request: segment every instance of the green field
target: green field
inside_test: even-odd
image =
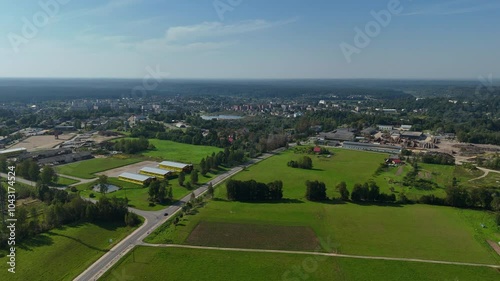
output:
[[[116,168],[136,163],[143,161],[143,159],[138,157],[129,157],[122,156],[118,157],[98,158],[72,163],[60,166],[57,167],[57,172],[61,174],[75,177],[85,179],[91,179],[97,177],[93,174]]]
[[[335,195],[334,186],[344,179],[350,188],[355,182],[363,182],[371,178],[380,161],[386,155],[344,150],[335,150],[336,154],[330,159],[314,158],[313,162],[315,170],[292,169],[286,166],[287,162],[300,156],[287,152],[264,161],[235,176],[238,179],[253,179],[263,182],[282,180],[284,185],[284,198],[292,199],[281,203],[245,203],[225,201],[225,187],[218,188],[216,193],[218,200],[211,201],[195,215],[185,216],[178,227],[159,228],[146,241],[152,243],[172,243],[185,244],[189,235],[200,221],[311,227],[319,238],[331,238],[338,244],[340,253],[363,255],[414,258],[483,263],[498,263],[500,259],[485,241],[487,238],[500,242],[500,235],[494,221],[494,216],[486,212],[422,205],[380,205],[341,203],[312,203],[304,199],[306,180],[320,180],[326,182],[328,195]],[[493,231],[486,233],[478,226],[483,222]]]
[[[121,189],[118,191],[107,194],[108,197],[128,198],[130,207],[136,208],[141,210],[154,211],[163,209],[170,204],[155,204],[155,206],[149,206],[149,201],[148,188],[133,183],[122,181],[116,178],[109,178],[108,180],[110,184],[120,187]],[[184,187],[180,186],[177,178],[174,178],[169,181],[169,188],[171,185],[174,198],[174,200],[178,200],[192,192],[192,190],[188,190]],[[76,186],[79,191],[81,196],[89,198],[91,193],[95,194],[95,199],[99,199],[102,195],[101,193],[89,190],[91,187],[95,185],[95,183],[89,183]],[[210,181],[215,175],[209,172],[206,176],[199,175],[199,184],[204,184]],[[186,182],[189,181],[189,174],[186,177]]]
[[[446,195],[445,188],[453,183],[453,178],[457,179],[459,185],[466,187],[472,186],[472,184],[469,180],[480,176],[484,173],[478,170],[473,171],[466,169],[461,166],[456,166],[440,165],[419,163],[419,173],[418,178],[432,181],[438,184],[438,188],[431,190],[421,190],[411,187],[406,187],[401,184],[405,175],[413,169],[410,164],[398,167],[390,167],[384,172],[378,175],[374,178],[375,182],[381,187],[381,191],[389,193],[389,188],[393,187],[396,193],[404,193],[409,199],[416,200],[423,195],[433,194],[439,197],[445,197]]]
[[[143,155],[149,157],[161,160],[178,161],[178,162],[191,163],[198,164],[201,160],[201,159],[218,152],[223,150],[215,147],[206,146],[194,145],[179,143],[171,141],[154,139],[149,139],[150,144],[154,145],[157,148],[154,150],[149,150],[143,153]]]
[[[495,269],[448,265],[444,265],[395,261],[368,260],[348,258],[320,257],[288,254],[236,252],[190,249],[166,248],[137,247],[103,276],[100,280],[205,280],[237,280],[241,281],[266,280],[318,280],[333,281],[337,280],[362,281],[369,280],[378,281],[423,280],[427,281],[436,280],[475,280],[489,281],[498,280],[499,274]]]
[[[498,173],[490,172],[486,177],[476,180],[469,182],[469,185],[474,186],[482,186],[495,187],[500,188],[500,173]]]
[[[186,241],[187,244],[192,245],[216,247],[242,248],[265,249],[292,250],[313,251],[320,247],[319,241],[312,229],[308,227],[253,224],[247,224],[225,223],[201,221],[190,234]]]
[[[287,166],[287,162],[301,158],[304,154],[296,154],[291,151],[286,152],[268,159],[261,164],[252,167],[248,170],[238,174],[234,178],[240,180],[248,180],[253,179],[267,183],[276,180],[282,180],[285,187],[290,187],[284,189],[284,197],[302,199],[305,197],[305,180],[317,180],[325,182],[328,188],[327,193],[328,197],[338,196],[338,192],[336,192],[334,187],[342,181],[347,183],[348,189],[352,189],[353,185],[357,183],[363,183],[373,178],[375,171],[388,155],[384,154],[347,150],[335,149],[334,154],[331,158],[312,156],[313,162],[313,170],[295,169]]]
[[[0,280],[71,280],[83,271],[119,241],[128,235],[134,229],[115,225],[106,224],[98,225],[86,223],[54,230],[23,242],[17,246],[17,256],[16,273],[12,274],[7,271],[7,257],[0,258],[2,269],[0,273]],[[112,244],[108,241],[112,239]]]
[[[79,181],[71,179],[65,177],[59,176],[56,185],[62,187],[71,185],[79,182]]]

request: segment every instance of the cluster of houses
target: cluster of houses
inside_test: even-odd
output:
[[[117,179],[124,181],[134,183],[134,184],[145,185],[149,184],[151,181],[159,179],[162,180],[167,179],[178,174],[182,172],[186,173],[190,173],[193,169],[193,164],[188,164],[169,161],[162,161],[156,168],[148,167],[144,167],[139,170],[138,173],[132,173],[126,172],[119,175]]]
[[[333,146],[341,146],[347,149],[362,150],[395,154],[400,153],[403,148],[414,149],[420,149],[435,148],[437,142],[437,138],[426,136],[423,132],[417,131],[412,131],[412,125],[401,125],[399,128],[391,125],[376,125],[378,126],[364,129],[360,131],[353,128],[340,128],[330,132],[322,132],[317,135],[316,140],[318,144]]]

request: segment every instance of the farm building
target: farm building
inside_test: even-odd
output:
[[[398,154],[401,152],[402,148],[399,146],[395,146],[385,145],[366,143],[344,142],[343,144],[343,148],[354,150],[360,150],[378,152],[389,153],[394,154]]]
[[[139,174],[155,177],[159,179],[166,179],[173,174],[172,171],[161,169],[147,167],[143,167],[145,168],[140,169]]]
[[[191,164],[187,164],[175,162],[168,161],[164,161],[159,164],[159,168],[175,172],[184,172],[189,173],[193,169],[193,165]]]
[[[353,141],[355,138],[355,133],[353,129],[349,129],[341,128],[331,132],[325,133],[321,133],[320,132],[319,137],[325,139],[325,140],[346,141]]]
[[[153,177],[138,174],[128,173],[123,173],[118,176],[118,179],[124,181],[133,183],[141,185],[143,185],[153,180]]]
[[[1,151],[0,152],[0,156],[11,157],[19,155],[27,151],[27,149],[25,148],[17,148],[13,149],[9,149]]]

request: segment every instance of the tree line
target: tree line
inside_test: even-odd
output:
[[[35,188],[30,188],[30,197],[38,199],[42,201],[47,205],[42,214],[35,208],[18,207],[16,215],[17,220],[16,225],[16,237],[19,241],[64,225],[80,222],[117,222],[125,224],[129,226],[134,226],[140,223],[139,217],[135,214],[128,211],[127,200],[120,198],[109,198],[105,196],[101,197],[96,204],[89,201],[84,200],[76,194],[69,194],[65,191],[49,188],[47,185],[38,183]],[[0,200],[1,210],[5,210],[6,198],[6,190],[0,183]],[[7,246],[6,240],[7,238],[5,231],[6,227],[1,228],[0,242],[2,246]]]
[[[127,154],[135,154],[144,151],[148,149],[153,148],[147,139],[143,137],[141,137],[137,139],[121,139],[116,142],[113,147],[115,151],[121,151]]]
[[[294,168],[308,169],[312,169],[313,167],[312,159],[308,156],[304,156],[300,159],[295,161],[296,160],[292,160],[287,163],[288,166]]]
[[[283,185],[282,181],[275,181],[267,184],[258,182],[254,180],[245,181],[231,180],[226,183],[226,187],[227,195],[228,200],[248,202],[253,201],[261,202],[262,201],[277,201],[282,199],[283,195]]]

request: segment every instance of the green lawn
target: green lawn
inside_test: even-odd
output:
[[[110,184],[120,187],[120,190],[112,193],[107,194],[108,197],[113,196],[120,198],[125,198],[126,196],[129,200],[129,206],[142,210],[154,211],[163,209],[169,204],[157,204],[154,206],[149,206],[148,196],[148,189],[140,185],[119,180],[116,178],[109,178],[108,180]],[[168,182],[173,189],[174,200],[178,200],[189,194],[191,191],[179,185],[177,178],[173,178]],[[88,198],[90,197],[90,193],[94,193],[96,200],[102,196],[99,192],[90,191],[90,187],[94,186],[94,183],[89,183],[87,184],[82,184],[77,186],[81,196]],[[215,175],[210,173],[205,176],[199,175],[199,184],[203,184],[209,182]],[[189,181],[189,174],[186,177],[186,182]]]
[[[196,281],[229,280],[249,281],[258,280],[320,280],[331,281],[340,280],[359,281],[372,280],[388,281],[413,280],[417,281],[446,280],[476,280],[489,281],[498,280],[500,274],[493,269],[448,265],[431,264],[395,261],[366,260],[347,258],[321,257],[302,255],[262,253],[235,252],[189,249],[138,247],[127,255],[99,280],[198,280]]]
[[[42,234],[32,239],[26,241],[17,246],[17,254],[16,273],[12,274],[7,271],[7,257],[0,258],[2,269],[0,273],[0,280],[72,280],[89,266],[119,241],[131,233],[133,229],[131,228],[107,224],[98,225],[86,223],[60,229],[53,230],[48,233]],[[108,241],[112,239],[112,244]]]
[[[79,182],[79,181],[71,179],[65,177],[59,176],[56,185],[59,186],[68,186]]]
[[[215,147],[208,146],[194,145],[179,143],[171,141],[154,139],[149,139],[150,144],[152,144],[157,148],[154,150],[149,150],[143,153],[144,156],[155,158],[159,160],[178,161],[178,162],[198,164],[201,160],[201,159],[218,152],[223,150],[222,149]]]
[[[313,170],[295,169],[287,166],[287,163],[292,160],[297,160],[305,155],[301,154],[296,154],[291,151],[285,152],[277,156],[272,157],[266,160],[261,164],[252,167],[246,171],[238,174],[234,178],[240,180],[246,180],[255,179],[259,181],[267,183],[276,180],[283,180],[285,187],[284,198],[298,198],[300,199],[305,197],[305,180],[318,180],[326,183],[328,196],[338,196],[338,192],[335,191],[335,186],[342,181],[346,182],[350,190],[355,183],[363,183],[374,178],[374,174],[379,165],[388,155],[384,154],[338,149],[334,149],[334,155],[330,158],[321,157],[310,155],[313,160]]]
[[[286,166],[287,161],[301,157],[291,152],[287,152],[264,161],[235,176],[238,179],[254,179],[261,182],[269,182],[275,180],[282,180],[284,184],[284,197],[292,199],[285,203],[262,203],[256,204],[225,201],[225,190],[224,185],[217,189],[216,196],[220,199],[211,201],[195,215],[185,216],[178,227],[161,227],[145,240],[152,243],[176,243],[183,244],[199,221],[311,227],[319,238],[325,239],[329,237],[337,243],[339,252],[348,254],[429,259],[484,263],[497,263],[500,259],[484,240],[488,238],[500,241],[500,235],[493,221],[493,215],[486,212],[422,205],[397,206],[361,205],[349,203],[313,203],[305,200],[305,180],[319,180],[326,182],[328,195],[335,195],[334,185],[345,179],[350,189],[355,182],[365,182],[371,178],[379,163],[387,155],[344,150],[335,150],[336,154],[330,159],[313,158],[314,170],[293,169]],[[485,233],[478,230],[480,222],[466,219],[467,216],[480,217],[492,227],[493,232]]]
[[[75,177],[85,179],[91,179],[97,177],[93,174],[116,168],[136,163],[143,161],[143,159],[138,157],[120,155],[120,157],[97,158],[73,163],[60,166],[57,167],[57,172],[61,174]]]

